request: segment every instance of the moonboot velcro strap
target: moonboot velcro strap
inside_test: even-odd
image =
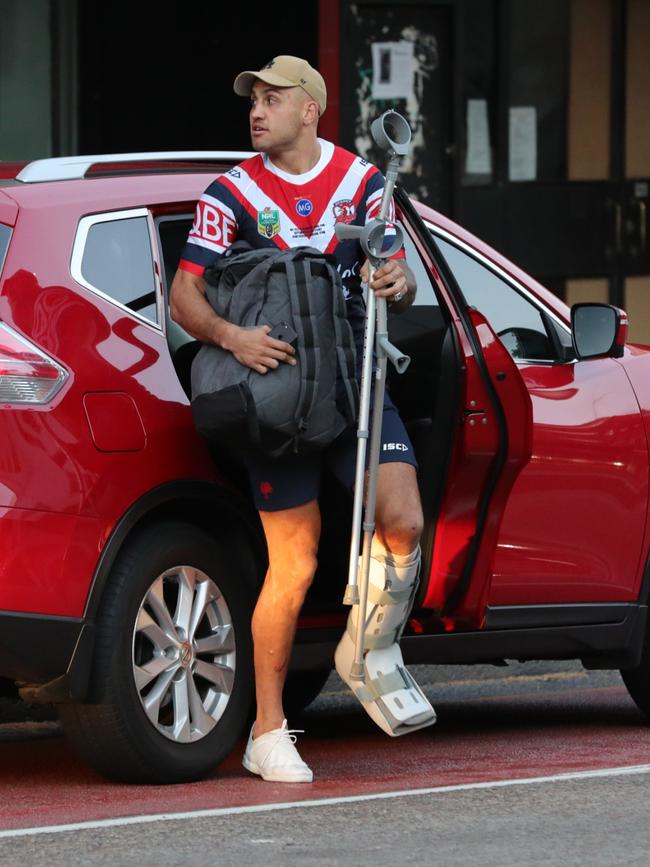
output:
[[[378,605],[391,605],[409,602],[413,592],[412,586],[405,589],[390,590],[392,589],[382,590],[371,583],[368,587],[368,601],[373,604]]]
[[[363,645],[364,651],[382,649],[389,647],[396,643],[399,639],[401,628],[392,630],[390,632],[376,635],[364,635]],[[349,617],[347,625],[347,631],[353,642],[356,642],[356,630]]]
[[[381,674],[372,679],[366,680],[362,686],[354,687],[355,694],[359,700],[369,702],[374,701],[389,693],[404,689],[411,689],[414,684],[408,671],[401,667],[399,667],[386,674]]]

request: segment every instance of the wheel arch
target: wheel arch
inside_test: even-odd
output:
[[[101,553],[90,587],[84,613],[84,622],[91,623],[95,621],[114,564],[121,550],[140,529],[153,523],[166,520],[181,520],[203,530],[217,541],[227,539],[229,546],[235,550],[240,565],[253,590],[259,590],[266,562],[266,549],[261,526],[257,514],[239,495],[224,487],[202,481],[188,480],[168,483],[148,492],[129,508],[116,524]]]
[[[118,521],[103,548],[91,582],[80,630],[65,673],[47,683],[26,686],[23,698],[36,702],[83,702],[88,700],[91,683],[95,646],[95,624],[113,567],[121,551],[141,530],[159,521],[179,520],[203,530],[215,540],[226,540],[253,594],[257,594],[263,579],[267,556],[263,533],[258,515],[239,494],[217,484],[194,480],[182,480],[163,485],[149,491],[130,507]]]

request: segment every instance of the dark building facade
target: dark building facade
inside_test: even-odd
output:
[[[69,0],[0,0],[0,158],[13,159],[72,153],[249,148],[245,102],[232,94],[233,76],[243,68],[255,68],[276,53],[297,54],[320,66],[329,84],[329,104],[320,126],[323,135],[372,158],[369,121],[390,106],[406,114],[414,130],[413,149],[401,177],[409,191],[477,233],[567,300],[609,300],[629,310],[632,339],[650,342],[650,256],[647,236],[650,172],[650,70],[646,54],[650,39],[650,0],[335,0],[238,4],[195,3],[190,11],[174,6],[162,13],[160,4],[119,0],[105,6]]]

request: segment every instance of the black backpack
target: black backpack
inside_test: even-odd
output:
[[[330,444],[346,427],[355,421],[358,407],[358,386],[355,374],[355,348],[352,330],[347,318],[340,278],[333,257],[308,246],[281,251],[275,248],[252,249],[246,242],[235,242],[224,257],[205,272],[208,301],[219,316],[242,327],[276,326],[284,323],[295,331],[296,366],[284,363],[262,375],[238,362],[232,354],[214,345],[203,344],[192,364],[192,411],[196,429],[210,441],[241,451],[255,449],[276,457],[291,451],[307,453],[319,450]]]

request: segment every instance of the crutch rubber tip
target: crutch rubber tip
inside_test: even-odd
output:
[[[359,594],[357,585],[348,585],[346,588],[343,600],[343,604],[348,605],[352,605],[359,604]]]

